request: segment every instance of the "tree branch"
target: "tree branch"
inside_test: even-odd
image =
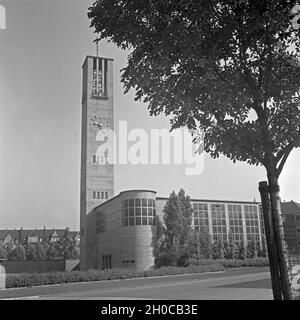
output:
[[[281,160],[279,165],[277,169],[276,167],[276,173],[277,177],[279,177],[288,158],[290,154],[294,147],[290,147],[286,152]]]
[[[283,157],[284,157],[287,152],[291,152],[293,148],[300,144],[300,132],[299,135],[297,139],[291,142],[283,149],[277,154],[276,158],[275,159],[277,164],[281,159]]]

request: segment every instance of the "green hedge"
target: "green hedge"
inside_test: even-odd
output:
[[[266,258],[253,258],[251,259],[243,259],[245,260],[239,259],[231,259],[215,260],[211,259],[211,260],[207,259],[199,260],[200,261],[192,260],[190,261],[191,265],[199,265],[197,266],[214,264],[216,263],[221,265],[225,268],[247,267],[260,267],[269,266],[269,260]]]
[[[187,267],[164,267],[157,269],[152,269],[145,271],[137,271],[133,269],[121,269],[99,270],[78,271],[66,272],[37,273],[29,274],[7,275],[6,280],[6,288],[28,287],[46,285],[81,282],[121,279],[126,279],[142,277],[160,276],[169,275],[187,274],[219,271],[223,271],[225,269],[221,264],[215,263],[207,265],[203,264],[198,266],[194,265],[191,265]]]

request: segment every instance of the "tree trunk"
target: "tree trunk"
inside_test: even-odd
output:
[[[289,263],[287,247],[285,242],[284,235],[283,221],[281,213],[281,202],[280,198],[279,193],[278,177],[276,175],[275,170],[268,170],[267,168],[269,187],[269,191],[271,204],[272,216],[272,220],[274,228],[275,239],[276,243],[278,257],[278,261],[281,278],[281,285],[283,297],[286,300],[292,300],[293,296],[291,288],[291,283],[289,273]]]
[[[274,300],[282,300],[282,294],[280,274],[278,262],[278,258],[275,239],[274,231],[274,227],[272,221],[272,216],[270,203],[268,183],[265,181],[259,183],[259,189],[261,196],[262,208],[264,220],[266,240],[269,256],[270,271],[271,277],[273,296]]]

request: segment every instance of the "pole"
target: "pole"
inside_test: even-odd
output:
[[[275,239],[274,228],[272,220],[272,215],[270,203],[268,183],[265,181],[259,182],[259,189],[261,197],[262,206],[262,210],[264,219],[266,239],[268,252],[271,278],[273,295],[274,300],[282,300],[281,280],[278,262],[278,258]]]

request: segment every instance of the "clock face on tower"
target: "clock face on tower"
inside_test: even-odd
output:
[[[104,128],[109,129],[110,129],[109,119],[104,118],[106,117],[101,117],[101,115],[97,116],[95,114],[94,118],[91,118],[91,122],[90,124],[99,130],[103,130]]]
[[[97,118],[97,116],[93,116],[95,117],[91,119],[91,125],[99,129],[100,130],[104,129],[103,128],[103,125],[102,120],[100,114]]]

